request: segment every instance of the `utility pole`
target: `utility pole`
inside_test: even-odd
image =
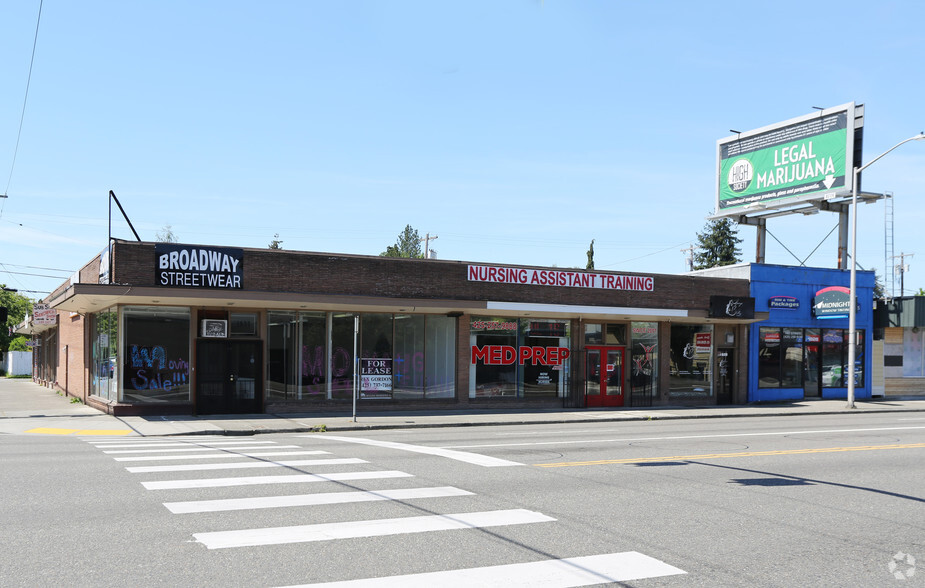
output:
[[[424,259],[431,259],[431,251],[429,247],[429,243],[431,240],[435,240],[439,237],[436,235],[432,237],[427,233],[424,239],[419,239],[419,243],[422,242],[424,243]]]
[[[688,264],[689,271],[693,271],[693,254],[695,249],[693,245],[688,248],[680,250],[683,253],[689,253],[685,257]]]
[[[914,256],[914,253],[906,254],[901,252],[901,254],[897,256],[893,256],[893,260],[899,258],[900,262],[894,266],[894,273],[897,272],[900,274],[901,293],[901,297],[905,296],[904,295],[904,273],[909,270],[909,266],[905,264],[905,257],[910,257]]]

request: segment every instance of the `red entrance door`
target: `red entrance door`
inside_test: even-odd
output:
[[[587,407],[604,406],[624,406],[624,369],[625,347],[587,347],[586,352],[586,403]]]

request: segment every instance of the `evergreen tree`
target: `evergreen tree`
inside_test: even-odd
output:
[[[14,290],[6,288],[5,284],[0,284],[0,306],[5,310],[6,317],[4,321],[0,323],[0,351],[6,351],[14,337],[10,337],[10,329],[24,320],[26,314],[31,313],[33,306],[31,300],[19,294]],[[0,315],[5,314],[0,310]]]
[[[593,248],[594,243],[594,239],[592,239],[590,245],[587,255],[588,260],[587,262],[586,269],[591,270],[595,269],[594,266],[594,246]]]
[[[389,257],[412,258],[424,258],[424,254],[421,247],[421,239],[417,230],[412,228],[411,225],[406,225],[404,231],[398,235],[397,241],[394,245],[390,245],[380,256]]]
[[[694,270],[706,269],[714,267],[734,264],[740,262],[741,251],[737,245],[743,241],[737,237],[737,226],[728,218],[708,220],[702,233],[697,233],[697,249],[694,255]]]
[[[275,232],[273,240],[269,243],[268,247],[269,249],[280,250],[283,248],[281,246],[282,240],[279,239],[279,234]]]
[[[157,242],[168,243],[176,243],[178,240],[175,234],[172,230],[171,224],[166,225],[160,230],[156,232],[155,239]]]

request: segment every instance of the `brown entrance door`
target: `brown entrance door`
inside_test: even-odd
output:
[[[605,406],[610,407],[617,407],[624,406],[624,369],[625,347],[587,347],[586,352],[586,406],[591,407]]]
[[[200,339],[197,343],[196,372],[196,414],[242,414],[262,412],[262,341],[236,341]]]

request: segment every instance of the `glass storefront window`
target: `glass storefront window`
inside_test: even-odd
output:
[[[425,378],[425,349],[430,347],[426,342],[425,315],[394,315],[394,350],[393,361],[394,387],[393,398],[398,399],[420,399],[424,398]],[[430,319],[435,317],[426,317]]]
[[[331,340],[330,361],[331,383],[331,399],[351,400],[353,396],[354,358],[354,328],[355,315],[350,313],[334,313],[331,322]]]
[[[470,326],[471,365],[469,398],[493,397],[546,398],[565,397],[569,365],[569,339],[570,323],[566,320],[544,319],[518,319],[473,317]]]
[[[91,334],[93,338],[91,352],[92,371],[90,380],[91,394],[95,395],[108,400],[118,400],[118,372],[118,311],[114,308],[92,315]]]
[[[631,381],[632,393],[636,395],[657,396],[658,392],[658,322],[632,322],[631,327],[632,348],[631,355],[632,369]]]
[[[626,344],[626,325],[622,324],[607,324],[606,327],[604,341],[604,345],[615,345],[622,346]]]
[[[299,359],[299,400],[306,399],[322,400],[327,397],[326,383],[327,317],[326,313],[300,313],[299,318],[301,330],[301,355]]]
[[[190,308],[164,307],[136,307],[123,308],[125,348],[123,352],[122,401],[134,403],[151,402],[190,402]]]
[[[426,316],[425,348],[426,352],[424,366],[426,377],[425,398],[456,398],[456,382],[455,378],[456,366],[456,318],[443,316]]]
[[[297,312],[268,312],[267,317],[268,380],[267,387],[268,399],[285,400],[291,400],[295,397],[297,388],[298,332]]]
[[[783,328],[781,334],[781,346],[780,344],[782,365],[781,380],[781,387],[786,388],[798,388],[802,386],[803,368],[803,330],[800,328]]]
[[[585,324],[584,341],[585,345],[603,345],[603,325],[599,324]]]
[[[362,314],[360,321],[360,378],[359,399],[392,399],[392,386],[393,352],[392,341],[393,335],[392,314]]]
[[[713,357],[712,348],[713,330],[711,325],[682,325],[672,324],[670,332],[670,360],[669,395],[676,397],[687,397],[696,398],[712,396],[712,371]]]
[[[779,328],[761,327],[759,331],[758,366],[758,388],[776,388],[780,387],[781,380],[780,376],[781,368],[781,333]]]

